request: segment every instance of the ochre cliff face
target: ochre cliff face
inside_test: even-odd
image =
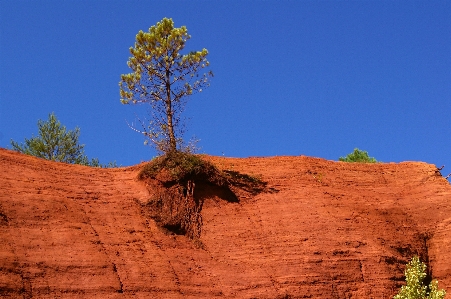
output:
[[[301,156],[241,159],[205,157],[221,168],[261,176],[272,192],[261,193],[254,197],[243,197],[236,203],[221,200],[212,189],[198,190],[207,197],[202,210],[203,227],[200,240],[203,247],[183,236],[173,235],[157,227],[142,205],[149,200],[149,192],[144,183],[135,180],[141,166],[112,169],[99,169],[46,161],[0,148],[0,297],[9,298],[392,298],[404,281],[403,272],[406,264],[413,255],[419,255],[429,266],[433,277],[439,280],[439,287],[451,292],[451,184],[438,174],[435,165],[414,162],[394,164],[351,164]]]

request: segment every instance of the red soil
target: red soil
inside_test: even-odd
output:
[[[197,248],[194,242],[183,236],[169,234],[158,227],[141,206],[150,196],[145,184],[135,178],[142,165],[127,168],[101,169],[51,162],[0,148],[0,298],[11,298],[392,298],[404,281],[403,272],[406,264],[413,255],[420,255],[428,264],[432,276],[439,280],[439,287],[451,292],[451,184],[438,173],[434,165],[416,162],[393,164],[353,164],[308,157],[234,158],[206,157],[220,168],[258,175],[278,192],[265,192],[253,197],[241,197],[239,204],[220,200],[214,189],[202,191],[209,196],[202,209],[203,224],[201,238],[204,248]]]

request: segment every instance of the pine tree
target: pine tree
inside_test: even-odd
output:
[[[201,70],[209,66],[207,59],[208,52],[205,48],[201,51],[193,51],[183,56],[180,52],[184,49],[186,41],[190,39],[186,26],[175,28],[172,19],[165,18],[154,26],[150,27],[148,32],[138,31],[134,47],[130,47],[131,56],[128,61],[128,65],[131,69],[132,73],[121,75],[120,88],[121,103],[126,104],[138,104],[142,103],[149,104],[151,108],[151,118],[148,124],[140,120],[142,129],[132,128],[146,136],[159,152],[167,153],[174,152],[182,147],[183,141],[182,137],[184,129],[180,114],[183,110],[186,103],[186,99],[195,92],[200,92],[209,85],[209,80],[213,75],[211,71],[199,75]]]
[[[90,161],[84,153],[84,145],[79,143],[80,128],[76,127],[73,131],[69,130],[67,131],[65,126],[61,125],[54,113],[50,113],[48,121],[38,120],[38,136],[29,139],[25,138],[25,142],[21,144],[11,140],[11,144],[13,149],[22,153],[42,158],[53,161],[84,165],[96,167],[115,167],[117,166],[115,162],[103,166],[96,157]]]
[[[80,132],[78,127],[73,130],[66,131],[66,127],[62,125],[57,119],[54,113],[50,114],[47,122],[40,120],[38,122],[38,136],[30,139],[25,138],[24,144],[20,144],[12,140],[11,139],[11,144],[14,150],[18,151],[25,154],[31,155],[49,160],[75,164],[86,164],[87,160],[83,151],[84,145],[78,143]]]

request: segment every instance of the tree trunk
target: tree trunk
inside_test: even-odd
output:
[[[169,138],[169,152],[175,152],[177,148],[176,140],[174,132],[173,123],[173,115],[171,97],[170,73],[170,72],[168,68],[166,70],[166,91],[167,95],[166,102],[166,109],[167,119]]]

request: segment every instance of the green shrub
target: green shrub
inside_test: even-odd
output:
[[[445,290],[438,290],[438,284],[437,280],[432,280],[428,287],[424,285],[424,280],[426,277],[426,265],[420,261],[420,260],[416,255],[407,265],[405,270],[406,282],[407,282],[405,286],[402,286],[398,294],[393,297],[395,299],[444,299],[446,292]]]
[[[188,153],[178,151],[170,152],[162,156],[157,157],[145,166],[139,174],[139,179],[150,178],[155,179],[162,172],[169,174],[171,181],[178,182],[184,182],[190,180],[198,180],[200,179],[221,185],[224,185],[225,181],[220,183],[222,175],[221,177],[219,170],[212,164],[203,160],[200,156]]]
[[[341,157],[340,156],[339,161],[348,162],[370,163],[375,163],[377,162],[375,158],[373,157],[369,157],[368,153],[366,151],[362,151],[357,148],[355,148],[353,152],[349,154],[345,157]]]
[[[98,159],[94,158],[90,161],[86,155],[84,155],[84,145],[79,143],[80,130],[77,126],[74,130],[66,130],[66,127],[61,124],[54,113],[50,113],[48,121],[38,120],[38,136],[29,139],[25,138],[25,142],[21,144],[11,139],[11,144],[14,150],[26,154],[53,161],[68,163],[73,164],[78,164],[95,167],[117,167],[116,162],[111,162],[106,165],[100,163]]]

